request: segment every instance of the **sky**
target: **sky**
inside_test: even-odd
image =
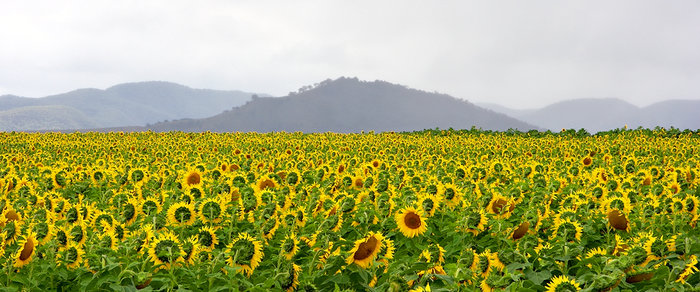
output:
[[[700,0],[654,1],[635,0],[461,1],[372,1],[298,0],[292,1],[240,0],[155,0],[17,1],[7,0],[0,5],[0,94],[40,97],[86,87],[103,89],[120,83],[157,80],[175,82],[195,88],[238,90],[282,96],[303,86],[344,76],[368,80],[383,80],[423,90],[441,92],[473,102],[491,102],[514,108],[535,108],[563,100],[579,98],[619,98],[640,106],[667,99],[700,99]]]

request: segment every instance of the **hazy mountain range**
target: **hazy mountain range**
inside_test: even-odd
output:
[[[543,128],[558,131],[563,128],[570,129],[578,129],[583,128],[592,133],[624,127],[626,125],[632,129],[640,127],[647,128],[663,127],[668,128],[673,127],[681,129],[690,129],[695,130],[700,129],[700,100],[671,100],[660,102],[644,107],[639,107],[619,99],[609,98],[591,99],[579,99],[560,102],[538,109],[517,110],[494,104],[482,103],[478,105],[510,116]]]
[[[241,105],[251,98],[251,93],[236,91],[225,91],[201,89],[194,89],[178,84],[166,82],[142,82],[116,85],[105,90],[93,89],[80,89],[66,93],[39,98],[29,98],[10,95],[0,96],[0,131],[43,130],[101,128],[131,126],[142,126],[160,121],[185,118],[202,118],[211,116],[233,107]]]
[[[256,132],[287,131],[317,132],[406,131],[440,128],[468,129],[474,127],[491,130],[517,129],[523,131],[534,129],[558,131],[563,128],[587,129],[590,133],[624,127],[635,128],[639,126],[652,129],[657,126],[696,129],[700,128],[700,100],[671,100],[644,107],[639,107],[618,99],[580,99],[561,102],[538,109],[518,110],[494,104],[475,104],[443,94],[427,92],[383,81],[362,81],[355,78],[342,77],[309,86],[283,97],[272,97],[239,91],[196,89],[168,82],[147,82],[120,84],[104,90],[94,89],[80,89],[66,93],[42,98],[28,98],[9,95],[0,96],[0,131],[86,130],[111,131],[117,130],[132,131],[150,130],[159,131],[252,131]]]
[[[242,106],[209,118],[194,120],[184,120],[155,124],[150,128],[157,131],[181,130],[186,131],[214,131],[218,132],[243,131],[268,132],[272,131],[333,132],[386,131],[409,131],[438,128],[468,129],[473,126],[490,130],[506,130],[510,128],[526,131],[536,127],[499,113],[486,110],[473,104],[447,95],[422,91],[382,81],[367,82],[352,78],[341,78],[334,80],[327,80],[284,97],[266,97],[256,98]]]

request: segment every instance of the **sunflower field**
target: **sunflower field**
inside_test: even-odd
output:
[[[73,290],[314,291],[503,291],[588,291],[699,290],[700,233],[697,228],[700,191],[700,133],[686,130],[616,130],[595,135],[570,130],[559,133],[432,130],[411,133],[315,134],[291,133],[52,133],[0,133],[0,290]]]

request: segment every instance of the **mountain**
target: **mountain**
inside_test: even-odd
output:
[[[212,131],[219,132],[240,131],[269,132],[274,131],[331,132],[390,131],[408,131],[439,128],[469,129],[473,126],[490,130],[506,130],[510,128],[522,130],[537,129],[532,126],[510,117],[484,109],[473,104],[444,94],[430,93],[382,81],[367,82],[352,78],[340,78],[335,80],[327,80],[313,86],[304,87],[298,92],[282,97],[258,97],[241,106],[209,118],[199,119],[188,119],[156,124],[149,128],[158,131]]]
[[[592,133],[620,128],[626,125],[630,128],[642,127],[647,128],[663,127],[668,128],[673,127],[681,129],[700,129],[700,100],[671,100],[657,103],[644,107],[639,107],[619,99],[609,98],[594,99],[595,98],[579,99],[559,102],[539,109],[520,110],[513,109],[493,104],[480,104],[494,111],[504,113],[534,125],[555,131],[559,131],[563,128],[572,129],[578,129],[583,128]]]
[[[153,81],[155,82],[126,83],[114,86],[104,90],[96,89],[80,89],[66,93],[39,98],[29,98],[10,95],[0,96],[0,131],[21,130],[41,130],[64,129],[98,128],[132,126],[141,126],[160,121],[187,118],[202,118],[214,115],[232,107],[241,105],[251,98],[252,94],[240,91],[225,91],[201,89],[195,89],[174,83]]]

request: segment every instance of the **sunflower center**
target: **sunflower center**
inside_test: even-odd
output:
[[[363,260],[368,258],[375,252],[379,242],[374,236],[369,237],[365,242],[360,243],[353,257],[356,260]]]
[[[268,188],[273,188],[275,187],[275,183],[270,179],[265,179],[260,182],[259,186],[261,190],[264,190]]]
[[[495,213],[500,213],[505,210],[504,209],[507,204],[507,201],[504,199],[500,198],[495,201],[494,202],[492,206],[492,211]]]
[[[422,224],[421,219],[419,215],[413,212],[408,212],[404,217],[404,221],[405,225],[411,229],[418,229],[421,225]]]
[[[626,230],[627,228],[628,223],[626,218],[624,214],[622,214],[619,210],[615,209],[609,211],[607,215],[610,225],[614,228],[618,230]]]
[[[586,167],[587,166],[591,165],[592,161],[593,160],[589,157],[585,157],[583,161],[583,163]]]
[[[19,260],[24,261],[31,257],[31,256],[33,253],[35,247],[33,241],[31,240],[27,240],[27,241],[24,245],[19,257]]]
[[[9,210],[5,215],[5,216],[8,220],[9,221],[15,221],[19,220],[19,215],[13,210]]]
[[[578,291],[578,290],[575,286],[570,283],[566,282],[563,282],[561,283],[555,287],[554,291],[557,292],[563,292],[574,291]]]
[[[200,183],[201,182],[201,178],[199,174],[200,173],[192,172],[194,173],[190,173],[187,177],[186,182],[188,185],[195,185]]]

